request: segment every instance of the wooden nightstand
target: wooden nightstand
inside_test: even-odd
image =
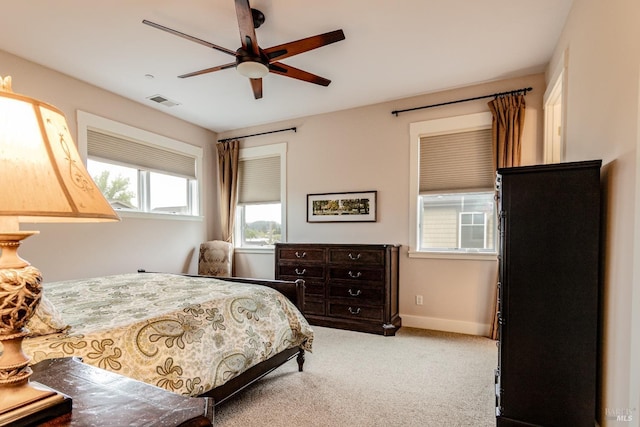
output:
[[[71,412],[61,416],[42,414],[46,419],[31,419],[29,425],[52,426],[98,426],[102,427],[141,426],[160,426],[203,427],[212,425],[213,417],[213,399],[186,397],[101,369],[85,364],[79,358],[62,358],[43,361],[34,365],[31,379],[55,389],[73,398],[73,407]]]

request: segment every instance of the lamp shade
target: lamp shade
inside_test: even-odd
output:
[[[20,222],[116,221],[120,219],[90,177],[72,139],[63,113],[55,107],[29,97],[12,93],[9,78],[2,79],[3,86],[0,92],[0,217],[12,217]]]

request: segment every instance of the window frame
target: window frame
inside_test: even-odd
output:
[[[558,65],[552,74],[548,85],[543,97],[544,125],[543,160],[545,164],[558,163],[562,162],[565,157],[566,125],[567,97],[566,93],[567,83],[568,51],[564,50]]]
[[[280,157],[280,191],[281,225],[281,241],[286,243],[287,239],[286,202],[286,184],[287,180],[286,169],[286,165],[287,143],[284,142],[253,147],[240,148],[239,153],[239,161],[270,157]],[[234,225],[234,242],[235,246],[234,251],[240,253],[273,253],[276,248],[272,245],[267,245],[259,247],[238,246],[241,240],[241,234],[240,225],[237,221],[237,216],[242,216],[242,212],[240,213],[236,212],[236,222]],[[239,204],[236,209],[240,208]]]
[[[409,201],[409,240],[408,257],[414,258],[459,259],[488,260],[496,260],[497,247],[491,252],[474,252],[432,251],[418,250],[419,234],[421,227],[420,220],[421,216],[419,199],[420,193],[420,140],[424,137],[436,135],[485,129],[492,126],[492,112],[483,112],[410,123],[410,159],[409,172],[410,176]]]
[[[459,217],[458,228],[459,228],[458,241],[458,246],[462,246],[463,237],[464,233],[461,231],[465,228],[482,228],[483,244],[483,248],[477,248],[480,249],[486,249],[488,236],[487,229],[488,227],[486,213],[477,211],[468,211],[464,212],[458,212]],[[465,215],[471,216],[471,224],[465,224],[461,218]],[[482,223],[475,223],[475,215],[482,215]]]
[[[198,194],[194,197],[192,189],[188,189],[187,196],[191,203],[197,203],[197,214],[193,215],[160,213],[141,209],[148,208],[149,196],[146,189],[139,188],[141,203],[140,210],[117,210],[120,217],[177,220],[193,220],[202,221],[203,197],[202,185],[203,181],[203,148],[157,134],[86,112],[78,110],[77,115],[78,131],[78,149],[86,165],[88,157],[88,131],[93,130],[99,132],[110,133],[160,149],[178,153],[195,158],[195,185]],[[117,164],[138,169],[139,173],[139,187],[145,185],[144,181],[148,181],[150,172],[165,173],[160,170],[143,169],[140,173],[140,168],[136,165],[120,163],[97,157],[94,159],[101,162]],[[194,180],[188,180],[193,184]]]

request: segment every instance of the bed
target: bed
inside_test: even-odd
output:
[[[44,284],[44,298],[28,325],[33,335],[23,341],[23,351],[36,363],[45,359],[78,356],[86,363],[187,396],[203,396],[213,398],[216,406],[287,361],[296,358],[301,372],[305,353],[312,349],[313,331],[295,304],[304,300],[304,282],[273,281],[232,278],[221,279],[209,277],[141,272]]]

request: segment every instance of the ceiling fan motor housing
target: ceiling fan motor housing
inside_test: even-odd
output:
[[[259,28],[265,21],[265,15],[260,11],[256,9],[252,8],[251,9],[253,24],[255,29]]]

